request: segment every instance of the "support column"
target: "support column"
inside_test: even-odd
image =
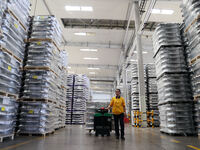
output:
[[[140,21],[141,23],[140,16],[139,7],[139,3],[140,2],[136,1],[134,3],[134,13],[135,23],[136,39],[137,56],[138,66],[138,74],[139,90],[139,100],[140,112],[142,112],[142,118],[143,122],[142,123],[142,127],[147,127],[147,122],[146,107],[145,92],[145,88],[144,73],[143,56],[142,51],[142,47],[141,34],[138,33],[140,26]]]

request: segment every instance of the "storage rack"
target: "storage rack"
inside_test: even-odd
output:
[[[199,5],[199,1],[183,1],[182,5],[181,5],[183,17],[184,19],[183,30],[183,37],[184,35],[186,39],[185,42],[187,55],[188,57],[189,67],[191,74],[191,80],[193,92],[193,98],[195,106],[194,111],[195,111],[194,116],[195,125],[196,129],[196,131],[200,136],[200,92],[199,88],[200,82],[199,83],[200,73],[199,74],[200,67],[200,63],[199,46],[200,48],[199,39],[200,35],[199,33],[200,17],[199,13],[200,9]]]
[[[193,118],[192,111],[193,113],[192,95],[190,83],[189,78],[189,74],[187,68],[187,63],[185,58],[185,54],[183,46],[182,39],[180,31],[180,24],[159,24],[154,33],[153,38],[154,53],[155,53],[154,57],[156,65],[156,71],[158,90],[159,107],[161,127],[160,131],[170,134],[186,135],[190,134],[194,134]]]
[[[30,4],[29,0],[20,0],[12,1],[8,0],[0,1],[0,142],[3,142],[4,138],[9,138],[14,139],[14,133],[16,125],[17,117],[18,105],[17,101],[19,94],[19,90],[21,83],[21,76],[20,69],[22,66],[24,55],[25,47],[25,43],[24,41],[27,37],[28,19],[30,8]]]

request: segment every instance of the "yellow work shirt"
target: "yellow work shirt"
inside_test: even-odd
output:
[[[125,101],[123,97],[118,98],[114,97],[113,97],[111,101],[110,105],[112,108],[112,113],[116,115],[118,115],[124,113]]]

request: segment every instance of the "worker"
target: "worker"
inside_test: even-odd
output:
[[[108,109],[112,108],[112,112],[114,116],[115,130],[116,139],[119,139],[120,134],[119,133],[119,123],[120,121],[121,131],[121,139],[124,140],[125,140],[124,133],[124,117],[126,116],[125,101],[123,97],[121,97],[121,93],[120,89],[116,89],[115,93],[116,95],[117,96],[113,97],[111,101],[109,106],[106,108]]]

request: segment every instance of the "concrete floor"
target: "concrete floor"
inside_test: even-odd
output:
[[[187,137],[169,136],[165,134],[161,134],[158,128],[156,129],[146,128],[148,129],[140,129],[134,128],[127,126],[126,129],[126,141],[116,140],[113,132],[111,137],[95,137],[94,134],[90,135],[85,130],[83,126],[68,126],[64,129],[59,130],[54,134],[46,137],[46,138],[34,136],[33,137],[27,136],[22,136],[16,137],[14,141],[5,141],[4,143],[0,143],[0,150],[126,150],[184,150],[200,150],[200,139],[197,137]]]

